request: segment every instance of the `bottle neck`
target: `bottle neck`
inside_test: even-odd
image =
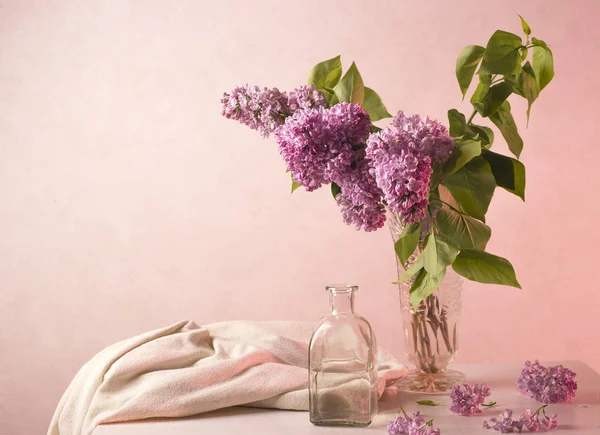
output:
[[[354,313],[354,291],[340,292],[330,291],[330,313],[333,315],[350,314]]]

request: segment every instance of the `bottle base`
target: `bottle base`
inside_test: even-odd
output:
[[[350,420],[316,420],[310,419],[311,423],[316,426],[326,426],[349,427],[366,427],[370,425],[372,421],[365,422]]]

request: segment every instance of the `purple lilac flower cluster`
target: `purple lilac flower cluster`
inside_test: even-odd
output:
[[[428,204],[429,187],[433,162],[443,163],[449,156],[455,147],[455,142],[443,125],[426,117],[422,118],[418,115],[408,116],[400,111],[392,122],[392,128],[386,128],[376,134],[371,135],[367,143],[367,157],[372,161],[373,173],[379,187],[383,191],[384,197],[391,211],[397,213],[405,223],[412,224],[425,217],[425,210]]]
[[[479,406],[483,404],[486,398],[492,394],[488,385],[484,383],[471,385],[463,384],[454,386],[451,391],[451,396],[452,404],[450,408],[451,412],[464,416],[470,416],[481,412]]]
[[[225,93],[221,101],[222,105],[222,115],[229,119],[237,120],[252,129],[259,131],[263,137],[268,137],[278,126],[282,125],[289,112],[288,99],[285,93],[281,92],[276,88],[271,89],[245,85],[235,87],[229,94]]]
[[[275,88],[262,88],[255,86],[244,85],[235,87],[230,93],[224,93],[222,100],[222,115],[229,119],[234,119],[254,130],[259,131],[263,137],[267,137],[283,124],[286,118],[298,110],[317,107],[326,107],[326,102],[322,93],[316,90],[311,86],[302,86],[291,92],[289,96]]]
[[[407,116],[400,111],[392,122],[393,128],[385,129],[369,138],[371,124],[369,116],[359,104],[342,103],[329,108],[323,94],[310,86],[301,86],[287,94],[276,89],[244,85],[224,94],[222,101],[222,115],[240,122],[268,137],[271,133],[275,134],[280,150],[294,181],[304,186],[307,191],[313,191],[325,184],[336,183],[342,191],[335,196],[345,223],[366,231],[373,231],[382,227],[386,219],[384,203],[406,223],[413,223],[423,218],[428,204],[429,184],[432,172],[432,163],[445,161],[454,148],[454,141],[439,122],[417,116]]]
[[[343,218],[346,223],[370,231],[383,227],[385,220],[385,214],[381,199],[381,193],[372,175],[362,146],[369,135],[371,122],[369,116],[360,105],[343,102],[328,109],[322,108],[299,110],[286,120],[284,125],[277,129],[275,133],[280,152],[292,174],[294,180],[305,187],[307,191],[313,191],[325,184],[333,182],[341,188],[341,192],[337,195],[336,200],[342,211]]]
[[[312,85],[308,86],[304,85],[295,89],[289,93],[288,104],[289,109],[292,114],[299,110],[310,109],[317,107],[328,107],[323,93],[314,89]]]
[[[364,159],[356,161],[354,167],[349,170],[345,177],[340,179],[338,184],[341,188],[341,192],[336,197],[336,201],[341,211],[344,222],[349,225],[353,226],[357,229],[363,228],[368,232],[376,230],[382,227],[386,220],[385,210],[381,200],[382,193],[378,187],[374,178],[370,173],[370,168],[367,160]]]
[[[427,424],[426,419],[418,411],[411,416],[407,415],[405,411],[401,409],[402,414],[399,413],[394,420],[387,424],[387,431],[389,435],[440,435],[440,430]]]
[[[517,387],[518,391],[529,396],[542,403],[558,403],[568,401],[575,396],[577,389],[577,383],[574,378],[576,374],[567,368],[560,365],[549,367],[542,366],[537,360],[533,362],[527,361],[517,382]]]
[[[275,136],[278,143],[280,152],[293,176],[294,180],[304,186],[307,191],[312,191],[330,182],[341,183],[347,173],[352,169],[352,164],[358,159],[352,145],[365,141],[369,133],[370,121],[368,114],[358,104],[341,103],[330,109],[323,108],[300,110],[286,120],[284,125],[276,130]]]
[[[545,414],[545,409],[542,416],[539,412],[545,408],[545,406],[534,412],[528,409],[522,413],[518,420],[512,417],[513,412],[509,409],[504,410],[498,417],[491,418],[490,421],[484,421],[483,426],[484,429],[492,429],[504,433],[513,433],[525,431],[534,432],[539,432],[551,430],[558,427],[558,416],[555,414],[549,417]]]

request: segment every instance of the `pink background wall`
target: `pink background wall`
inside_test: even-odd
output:
[[[289,89],[304,82],[312,64],[341,53],[346,66],[355,59],[367,85],[378,91],[390,110],[428,114],[444,121],[447,108],[470,109],[461,101],[453,70],[457,54],[466,44],[483,44],[497,27],[520,33],[517,12],[526,17],[537,36],[551,43],[556,59],[556,79],[534,106],[529,130],[524,129],[524,104],[514,103],[526,145],[522,157],[528,169],[527,204],[499,190],[488,215],[494,232],[489,249],[512,260],[524,290],[466,283],[461,361],[521,361],[528,358],[581,359],[600,371],[598,312],[600,301],[597,269],[600,240],[598,195],[599,126],[598,117],[600,52],[597,1],[357,1],[110,1],[3,1],[0,16],[0,433],[19,435],[42,434],[62,393],[80,366],[102,347],[128,336],[186,318],[202,323],[231,319],[316,319],[328,309],[323,284],[341,280],[359,283],[358,308],[375,326],[380,343],[402,358],[394,263],[390,235],[384,230],[374,234],[359,233],[343,225],[329,192],[288,194],[289,181],[273,140],[263,142],[258,134],[219,116],[220,93],[244,82]]]

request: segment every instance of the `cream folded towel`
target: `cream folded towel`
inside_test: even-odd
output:
[[[137,420],[155,417],[183,417],[237,405],[300,410],[308,410],[308,393],[307,352],[309,340],[315,326],[311,323],[230,321],[198,327],[194,322],[184,321],[121,341],[101,351],[82,367],[60,400],[47,435],[90,435],[97,424]],[[378,357],[378,384],[380,397],[387,383],[402,377],[407,369],[381,350]]]

